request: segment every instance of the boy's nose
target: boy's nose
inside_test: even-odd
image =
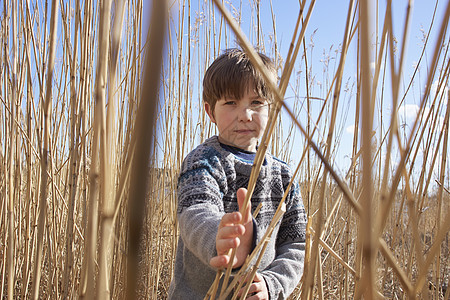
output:
[[[251,109],[247,107],[243,107],[240,112],[238,117],[239,121],[241,121],[246,122],[251,121],[252,117],[251,115],[252,113]]]

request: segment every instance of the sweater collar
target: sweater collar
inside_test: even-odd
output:
[[[242,174],[250,177],[253,164],[256,153],[249,152],[238,148],[226,145],[222,146],[224,145],[218,141],[218,136],[214,136],[210,138],[209,137],[208,142],[212,143],[216,149],[225,156],[234,161],[236,171],[238,171]],[[272,163],[272,156],[266,153],[264,159],[263,165],[261,166],[260,175],[258,175],[262,178],[266,177],[269,171],[270,167]],[[249,160],[249,156],[252,156]]]

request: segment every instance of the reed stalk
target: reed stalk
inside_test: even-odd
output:
[[[1,182],[3,187],[6,183],[5,179],[9,176],[6,170],[5,151],[2,146],[0,152],[1,164],[2,168],[1,173]],[[3,255],[1,273],[1,279],[2,279],[0,295],[3,298],[5,287],[6,286],[5,282],[7,267],[7,263],[6,259],[7,255]],[[8,30],[7,14],[6,3],[4,0],[3,11],[2,30]],[[3,224],[5,219],[7,220],[7,211],[6,204],[2,200],[1,210],[0,214],[1,224]],[[3,44],[1,48],[3,52],[7,53],[7,43],[2,36],[1,40]],[[2,125],[2,138],[6,133],[6,121],[3,121],[1,125]],[[6,103],[3,99],[6,98],[6,89],[3,89],[2,98],[3,105],[7,107]],[[6,189],[2,188],[2,196],[5,200],[7,196]],[[6,85],[7,81],[5,75],[1,84]],[[3,236],[3,241],[6,245],[7,236]],[[6,64],[6,58],[5,56],[2,62]],[[2,109],[2,115],[4,112],[6,109]]]
[[[56,28],[58,20],[57,14],[58,6],[58,1],[54,0],[52,3],[50,26],[51,24],[50,35],[49,61],[46,86],[45,100],[43,108],[44,123],[43,142],[41,156],[41,183],[39,209],[39,214],[37,232],[37,240],[38,246],[36,250],[33,280],[33,287],[32,294],[34,299],[38,299],[39,295],[39,288],[42,269],[43,244],[44,240],[44,226],[46,221],[47,201],[47,184],[48,176],[47,172],[49,159],[51,106],[52,100],[52,83],[55,59],[56,41]]]
[[[442,148],[442,155],[440,175],[439,181],[444,183],[445,177],[445,172],[447,164],[447,155],[446,155],[448,148],[449,126],[450,112],[450,95],[447,93],[447,100],[446,111],[444,119],[442,134],[444,136],[444,140]],[[441,222],[443,198],[443,186],[441,185],[439,189],[437,197],[438,203],[438,209],[436,223],[438,232],[442,231],[441,230]],[[435,282],[438,287],[442,286],[441,285],[441,259],[442,261],[441,246],[437,251],[436,265],[435,272]],[[436,300],[439,296],[439,287],[436,290]],[[448,298],[448,292],[446,296]]]
[[[27,174],[26,199],[32,199],[32,186],[33,182],[32,175],[32,144],[29,139],[32,139],[32,127],[31,122],[32,106],[32,91],[31,68],[30,55],[31,57],[31,31],[30,12],[28,3],[26,3],[25,15],[26,21],[26,30],[27,34],[25,35],[26,55],[27,79],[27,103],[26,107],[27,123],[27,135],[28,139],[27,146],[27,159],[26,163],[27,167]],[[22,287],[20,296],[23,298],[28,294],[28,289],[30,277],[30,267],[31,263],[30,254],[30,241],[31,231],[30,226],[26,226],[25,232],[24,251],[24,263],[22,269],[22,276],[24,284]],[[31,212],[31,203],[27,202],[25,210],[25,221],[27,225],[30,224]]]
[[[156,113],[156,105],[158,97],[159,81],[162,62],[165,32],[160,28],[165,28],[166,21],[167,7],[166,1],[157,1],[153,3],[151,15],[152,24],[149,34],[149,39],[152,44],[147,53],[142,93],[142,97],[140,102],[135,126],[136,134],[131,142],[136,144],[135,156],[133,162],[130,181],[129,224],[129,232],[127,278],[127,299],[134,299],[136,296],[136,286],[138,271],[138,255],[140,240],[140,236],[143,225],[143,218],[142,209],[145,205],[147,194],[147,179],[150,163],[150,154],[153,131],[153,124]]]
[[[116,179],[114,170],[116,166],[116,147],[117,143],[115,138],[116,132],[115,115],[117,114],[116,109],[116,91],[117,87],[116,80],[117,67],[122,28],[124,13],[124,1],[118,1],[115,5],[115,11],[114,22],[112,32],[111,46],[105,46],[105,53],[110,52],[106,49],[111,49],[110,67],[108,73],[108,105],[105,120],[101,151],[104,159],[102,160],[103,166],[104,181],[102,193],[104,197],[102,204],[101,235],[101,240],[103,244],[100,247],[100,290],[103,294],[100,298],[110,298],[112,295],[112,282],[110,274],[112,269],[113,241],[113,216],[115,208],[115,186]],[[109,24],[110,15],[106,13],[104,21],[109,20],[103,29],[105,38],[108,37],[106,33],[110,31]],[[105,3],[104,12],[111,12],[111,2]],[[105,64],[109,63],[105,60]],[[105,107],[104,102],[102,107]]]
[[[99,12],[99,18],[98,53],[99,61],[97,65],[95,89],[94,126],[94,143],[98,143],[100,157],[97,159],[97,152],[93,152],[94,160],[99,159],[99,165],[98,174],[94,175],[92,179],[91,183],[94,187],[98,176],[100,189],[99,192],[98,207],[102,208],[109,200],[105,200],[109,195],[109,190],[106,190],[106,187],[110,188],[109,179],[110,173],[107,175],[107,169],[106,132],[106,111],[105,113],[106,99],[107,76],[108,68],[109,38],[108,33],[110,29],[110,23],[111,1],[107,0],[100,3]],[[98,280],[98,294],[95,296],[104,299],[109,298],[108,276],[105,272],[105,259],[104,244],[106,241],[102,235],[103,231],[103,213],[100,209],[100,227],[101,243],[99,251],[99,260],[100,270]],[[91,198],[90,201],[96,201],[95,198]],[[105,53],[102,55],[99,53]]]
[[[348,10],[348,14],[346,26],[343,43],[343,49],[340,60],[338,70],[336,74],[337,78],[335,85],[335,90],[333,96],[333,102],[332,113],[330,121],[329,130],[326,143],[328,147],[324,158],[329,161],[331,153],[333,134],[335,126],[337,110],[337,107],[339,100],[343,72],[347,51],[348,44],[350,37],[350,28],[351,30],[350,22],[354,4],[353,1],[350,1]],[[322,186],[320,199],[315,226],[318,233],[314,236],[313,245],[312,244],[313,249],[318,249],[319,237],[321,235],[324,213],[323,213],[326,188],[326,184],[328,172],[326,170],[322,178]],[[305,282],[306,288],[305,292],[307,299],[311,298],[315,272],[314,263],[308,273]],[[319,254],[316,250],[312,254],[311,260],[314,261]]]
[[[83,251],[84,257],[82,264],[80,278],[80,290],[78,294],[81,299],[86,295],[90,297],[94,297],[94,280],[95,254],[97,235],[97,218],[98,204],[95,199],[96,191],[96,165],[92,164],[90,171],[89,179],[84,175],[83,184],[86,187],[88,179],[93,185],[89,188],[89,203],[86,188],[79,194],[82,194],[83,221],[82,222],[85,235],[85,243]],[[80,123],[80,141],[81,149],[85,149],[87,142],[86,134],[87,130],[87,93],[89,86],[89,78],[88,71],[89,67],[90,45],[89,40],[91,27],[92,5],[92,1],[86,1],[84,9],[84,16],[82,24],[82,32],[80,60],[81,61],[80,70],[80,89],[79,87],[80,106],[79,113],[82,120]],[[80,158],[82,159],[82,174],[88,173],[86,169],[86,150],[81,150]],[[92,146],[94,151],[98,149],[97,139],[94,138]],[[94,156],[93,163],[96,163],[96,156]]]
[[[17,42],[16,38],[17,30],[17,6],[13,2],[11,15],[12,13],[13,50],[12,75],[13,83],[11,91],[11,101],[9,104],[10,112],[9,125],[12,135],[10,138],[9,155],[9,159],[8,163],[9,167],[8,178],[8,211],[7,215],[8,225],[8,237],[7,262],[8,284],[7,291],[8,299],[13,299],[15,282],[14,261],[15,242],[14,223],[14,199],[14,166],[15,148],[16,142],[15,138],[16,134],[16,129],[15,122],[17,106],[17,64],[18,60],[17,53]]]
[[[69,294],[69,285],[73,262],[73,252],[72,248],[73,242],[74,220],[74,213],[78,179],[79,166],[78,162],[80,157],[78,153],[78,146],[79,136],[76,125],[80,123],[77,119],[77,113],[78,107],[76,99],[76,88],[77,88],[75,79],[76,73],[76,66],[78,51],[78,43],[74,43],[74,48],[73,53],[70,53],[70,48],[69,46],[70,72],[71,75],[70,86],[71,120],[72,119],[70,131],[70,148],[71,156],[70,163],[69,196],[70,194],[68,216],[66,232],[68,236],[66,239],[66,259],[65,257],[66,272],[64,272],[63,288],[64,294],[64,298],[67,298]],[[62,21],[65,30],[66,42],[70,40],[68,37],[67,20],[67,15],[64,13],[63,4],[61,4],[61,10],[63,13]],[[75,41],[77,41],[78,37],[79,18],[76,19],[75,28]],[[79,7],[79,2],[78,0],[75,7]],[[77,11],[77,16],[79,17],[78,10]]]
[[[264,239],[264,241],[258,256],[255,263],[251,268],[248,275],[245,277],[247,281],[246,285],[244,288],[240,299],[246,299],[251,285],[252,284],[260,263],[267,247],[269,242],[271,233],[270,233],[268,238]],[[273,218],[272,225],[278,223],[281,219],[286,211],[286,204],[283,202],[277,210]],[[240,290],[236,289],[233,299],[236,299]],[[275,226],[270,226],[267,230],[273,230]]]
[[[362,132],[361,136],[362,144],[362,166],[363,170],[362,181],[363,188],[362,195],[362,203],[363,209],[361,226],[360,241],[362,249],[362,257],[363,273],[359,287],[365,299],[374,299],[376,288],[374,287],[375,277],[375,261],[376,249],[374,241],[375,237],[372,230],[373,211],[374,207],[373,201],[372,176],[372,155],[371,151],[372,145],[373,107],[371,100],[371,92],[370,63],[371,63],[369,34],[370,30],[368,1],[360,1],[359,6],[359,16],[360,22],[359,33],[359,37],[361,41],[360,55],[361,59],[361,96],[362,104],[361,108],[362,114],[365,116],[365,120],[362,124]],[[357,290],[355,298],[359,298]]]

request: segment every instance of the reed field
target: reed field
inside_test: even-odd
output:
[[[256,176],[265,151],[287,161],[296,172],[308,218],[307,245],[304,276],[290,299],[449,299],[450,261],[449,245],[450,217],[449,119],[450,37],[448,30],[450,1],[429,1],[440,11],[424,21],[423,32],[411,32],[411,20],[416,8],[413,1],[398,1],[395,8],[403,10],[402,18],[395,18],[390,1],[342,1],[348,14],[335,16],[345,25],[339,31],[339,44],[316,50],[314,28],[308,28],[311,19],[322,14],[315,0],[301,0],[287,9],[297,12],[289,32],[280,32],[277,23],[283,16],[276,13],[281,1],[265,0],[169,0],[165,1],[121,0],[83,0],[23,1],[3,0],[0,11],[0,299],[166,299],[172,275],[178,237],[176,210],[177,177],[184,156],[205,139],[217,133],[204,111],[201,96],[203,74],[214,58],[227,48],[242,47],[266,79],[265,70],[254,56],[254,48],[274,58],[279,78],[278,82],[267,81],[276,97],[267,130],[259,147],[252,175]],[[406,64],[407,53],[414,47],[419,49],[413,68]],[[353,126],[351,142],[344,137],[348,124]],[[415,107],[413,117],[406,121],[407,108]],[[317,61],[312,53],[324,51],[323,60]],[[419,45],[413,37],[423,35]],[[341,153],[349,149],[344,161]],[[394,24],[402,26],[394,33]]]

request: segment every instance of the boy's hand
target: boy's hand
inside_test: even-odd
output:
[[[250,254],[253,235],[253,226],[251,212],[251,205],[250,201],[244,216],[239,212],[228,213],[223,216],[220,222],[216,238],[216,245],[217,255],[210,260],[210,266],[217,268],[226,268],[230,260],[231,250],[233,248],[237,248],[233,264],[233,268],[242,266],[246,258]],[[240,210],[242,208],[247,192],[246,188],[240,188],[237,192],[237,197],[239,208]]]
[[[259,300],[257,299],[265,300],[269,299],[269,295],[267,287],[264,279],[263,276],[256,272],[253,282],[250,287],[246,298],[248,300]],[[245,288],[245,284],[244,287],[239,291],[238,296],[239,297],[241,296],[244,291]]]

